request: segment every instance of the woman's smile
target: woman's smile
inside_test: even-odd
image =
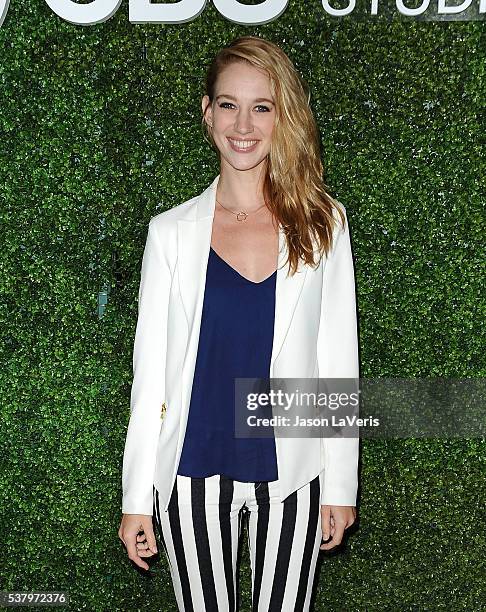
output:
[[[232,149],[235,151],[244,153],[251,152],[255,150],[258,144],[259,140],[239,140],[233,139],[228,137],[228,140]]]

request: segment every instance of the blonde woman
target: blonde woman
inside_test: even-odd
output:
[[[169,565],[179,610],[222,612],[238,610],[236,563],[242,516],[247,516],[252,576],[252,610],[269,611],[309,611],[318,551],[336,546],[356,517],[358,438],[237,438],[234,429],[234,381],[235,377],[358,378],[358,346],[353,263],[345,208],[324,190],[316,124],[310,108],[307,87],[284,52],[276,45],[258,37],[244,36],[218,52],[208,69],[201,118],[209,141],[219,155],[220,172],[201,194],[150,219],[142,266],[135,344],[131,410],[123,462],[123,514],[119,534],[132,561],[145,570],[149,567],[144,559],[157,553],[154,531],[158,530]]]

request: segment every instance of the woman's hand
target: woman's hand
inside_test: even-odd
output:
[[[126,547],[128,553],[128,557],[138,566],[146,570],[149,570],[149,565],[141,559],[144,557],[150,557],[157,553],[157,549],[155,537],[153,530],[152,516],[137,514],[123,514],[122,520],[119,528],[118,535]]]
[[[325,544],[320,544],[320,550],[328,550],[340,544],[342,540],[345,529],[353,524],[356,518],[356,508],[353,506],[339,506],[321,505],[321,523],[323,538],[326,541],[331,535],[333,540]]]

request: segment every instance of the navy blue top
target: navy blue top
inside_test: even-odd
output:
[[[235,438],[234,431],[235,424],[234,377],[251,377],[266,378],[270,377],[270,365],[274,327],[276,271],[262,282],[253,282],[242,276],[210,247],[198,349],[186,431],[178,472],[181,476],[204,477],[220,474],[242,482],[275,481],[278,477],[275,438]]]

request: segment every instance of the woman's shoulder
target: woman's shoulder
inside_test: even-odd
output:
[[[334,219],[334,223],[333,234],[336,235],[343,233],[347,230],[348,223],[347,212],[345,207],[342,202],[336,199],[337,198],[332,198],[333,204],[332,210],[332,214]]]

